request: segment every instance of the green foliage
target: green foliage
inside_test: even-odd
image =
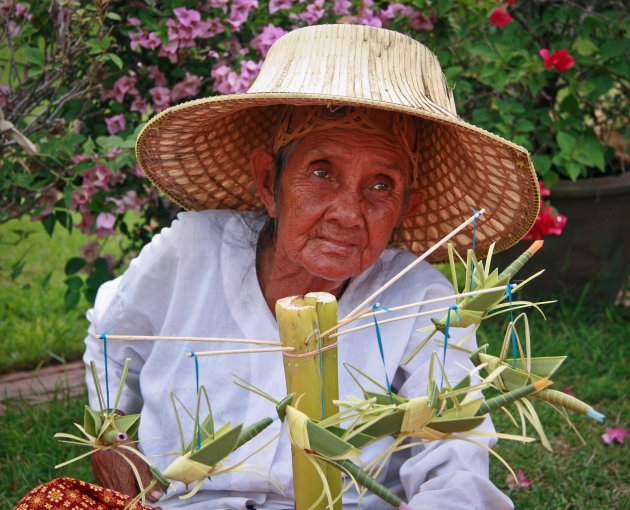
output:
[[[0,373],[23,367],[33,367],[40,363],[47,363],[57,360],[77,359],[83,351],[83,339],[86,333],[87,323],[84,316],[88,302],[80,295],[80,307],[70,310],[66,309],[63,298],[67,288],[64,282],[64,262],[70,258],[65,269],[77,270],[77,262],[83,258],[71,258],[88,238],[76,230],[71,233],[64,230],[56,230],[51,238],[36,224],[25,219],[11,221],[0,226]],[[83,272],[72,273],[81,279],[87,277]],[[111,250],[117,254],[117,248],[112,245]]]
[[[288,8],[269,12],[269,0],[260,0],[257,8],[232,9],[218,1],[185,0],[118,2],[75,0],[54,1],[23,2],[0,11],[0,107],[13,128],[0,134],[0,223],[26,215],[41,221],[43,229],[51,235],[58,229],[77,230],[98,240],[97,259],[85,259],[90,278],[69,271],[64,303],[70,308],[78,303],[80,294],[93,301],[97,286],[124,265],[123,258],[136,254],[155,232],[170,222],[178,209],[149,187],[136,164],[133,147],[140,128],[153,114],[184,100],[246,90],[256,75],[267,48],[282,32],[310,24],[344,22],[380,25],[409,34],[435,51],[454,90],[460,116],[531,150],[538,172],[548,188],[560,178],[574,179],[619,171],[611,141],[627,140],[630,81],[628,11],[616,1],[598,2],[596,8],[585,2],[533,0],[502,7],[512,18],[505,26],[495,26],[489,19],[499,5],[493,0],[410,0],[367,3],[356,0],[345,11],[328,0],[320,10],[313,2],[295,2]],[[117,232],[121,234],[119,256],[105,268],[103,240]],[[552,58],[556,51],[566,50],[575,65],[552,63],[547,69],[539,51],[546,48]]]
[[[25,494],[36,486],[61,476],[67,476],[90,482],[94,482],[89,461],[75,463],[55,471],[54,466],[66,460],[69,455],[78,455],[86,451],[82,446],[57,444],[51,439],[55,433],[61,430],[71,430],[77,418],[83,415],[86,396],[70,397],[60,391],[49,403],[32,406],[22,401],[14,401],[7,406],[6,413],[0,415],[0,440],[3,446],[0,456],[0,508],[12,508]]]

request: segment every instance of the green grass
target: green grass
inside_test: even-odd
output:
[[[40,363],[46,364],[56,360],[69,360],[78,358],[83,350],[83,341],[87,327],[85,312],[89,304],[83,298],[77,307],[69,311],[65,309],[63,298],[66,289],[64,267],[69,257],[77,256],[80,246],[89,239],[76,230],[70,234],[58,225],[51,239],[39,224],[25,219],[0,225],[0,373],[23,368],[30,368]],[[25,236],[20,242],[16,242],[20,236]]]
[[[569,357],[553,378],[556,389],[571,388],[576,396],[588,402],[608,417],[603,425],[586,417],[571,415],[572,421],[584,439],[584,445],[557,412],[543,402],[536,401],[535,405],[554,450],[548,453],[540,443],[525,445],[503,440],[495,450],[506,459],[515,471],[523,470],[532,484],[532,488],[509,491],[506,481],[508,471],[497,461],[492,461],[491,470],[492,480],[512,498],[517,508],[574,509],[592,508],[603,509],[630,509],[630,487],[628,480],[630,465],[626,444],[605,445],[600,438],[606,427],[626,427],[630,408],[627,392],[630,379],[630,310],[619,307],[612,307],[596,313],[570,305],[555,305],[546,321],[531,313],[532,355],[537,356],[565,354]],[[479,335],[479,343],[491,343],[492,352],[497,352],[503,339],[503,324],[485,324]],[[493,419],[498,430],[509,433],[518,433],[507,416],[499,414]]]
[[[36,406],[29,406],[22,403],[14,403],[9,406],[5,415],[0,415],[0,442],[2,446],[0,456],[0,508],[5,509],[11,508],[30,490],[36,486],[60,476],[67,476],[93,482],[89,460],[84,459],[57,470],[53,466],[87,451],[87,449],[71,445],[61,445],[53,439],[54,433],[62,431],[71,433],[78,432],[72,423],[82,416],[86,397],[67,398],[64,394],[58,394],[50,403]]]

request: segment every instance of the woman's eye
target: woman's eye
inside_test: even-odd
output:
[[[317,168],[313,171],[313,175],[317,177],[323,179],[327,179],[329,176],[329,171],[323,168]]]

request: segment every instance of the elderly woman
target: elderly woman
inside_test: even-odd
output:
[[[97,337],[106,330],[129,335],[207,336],[272,340],[279,335],[272,311],[278,298],[324,290],[337,296],[342,317],[447,233],[471,215],[471,207],[488,210],[476,233],[479,255],[495,240],[500,250],[512,244],[529,230],[538,208],[537,185],[527,151],[462,121],[456,116],[453,99],[435,57],[426,48],[404,35],[371,27],[338,25],[303,28],[282,37],[272,48],[255,84],[246,94],[208,98],[173,107],[154,118],[138,137],[137,155],[146,175],[172,200],[193,212],[184,212],[145,247],[123,276],[103,286],[89,315],[90,325],[85,361],[96,360],[103,375],[103,344]],[[117,382],[124,358],[133,360],[119,409],[125,413],[142,413],[138,447],[161,469],[172,461],[167,455],[179,449],[177,430],[167,396],[173,391],[192,410],[196,398],[194,362],[184,354],[190,345],[163,342],[109,343],[109,378]],[[511,508],[510,500],[488,481],[488,455],[484,448],[462,441],[446,441],[399,452],[391,457],[378,480],[407,499],[412,508]],[[283,433],[278,440],[248,460],[256,472],[234,472],[208,479],[194,498],[182,502],[183,486],[164,494],[151,494],[162,508],[217,509],[284,509],[293,508],[290,445]],[[199,376],[210,397],[216,423],[251,423],[271,414],[268,402],[230,384],[234,373],[271,395],[282,397],[286,392],[281,353],[200,359]],[[384,324],[385,368],[372,333],[351,333],[339,343],[339,357],[378,379],[387,376],[398,393],[409,397],[426,392],[430,354],[436,347],[430,344],[407,366],[400,362],[420,341],[427,318]],[[454,292],[443,276],[425,261],[378,297],[387,306],[446,296]],[[95,473],[101,484],[131,495],[138,492],[130,468],[111,452],[93,455]],[[282,431],[279,421],[229,457],[236,464]],[[446,375],[457,381],[469,365],[466,355],[453,350],[447,360]],[[356,394],[357,389],[349,376],[340,369],[340,396]],[[469,249],[473,233],[471,229],[453,238],[457,248]],[[388,443],[384,440],[363,451],[364,461],[374,458]],[[357,508],[359,495],[349,490],[343,497],[343,508]],[[360,508],[383,508],[383,502],[367,494]],[[89,380],[91,404],[96,405],[96,394]],[[145,480],[149,471],[136,459]],[[438,251],[434,260],[444,259],[444,251]],[[217,347],[201,344],[199,351]],[[493,430],[488,419],[483,430]]]

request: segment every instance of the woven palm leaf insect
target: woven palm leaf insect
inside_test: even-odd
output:
[[[112,408],[108,409],[103,398],[103,394],[98,377],[95,362],[91,361],[90,365],[99,404],[99,411],[95,410],[86,405],[84,415],[83,427],[76,422],[75,425],[85,437],[64,433],[57,433],[53,436],[63,443],[74,444],[90,447],[90,451],[58,465],[54,468],[61,467],[88,456],[99,450],[111,450],[119,454],[132,468],[137,481],[142,486],[139,474],[130,460],[123,453],[116,451],[120,448],[131,451],[146,460],[137,450],[124,443],[136,437],[140,419],[140,414],[120,416],[115,411],[119,403],[131,360],[126,358],[121,375],[119,388]]]
[[[489,377],[478,384],[471,385],[471,376],[476,370],[471,371],[453,387],[445,376],[445,387],[440,390],[433,377],[436,354],[431,360],[427,395],[407,399],[390,392],[376,381],[356,368],[348,364],[344,364],[352,377],[362,390],[365,401],[373,403],[359,412],[353,411],[355,421],[348,429],[349,435],[359,434],[377,439],[388,435],[397,438],[402,436],[428,440],[444,439],[452,434],[468,432],[479,426],[485,420],[485,415],[526,396],[539,392],[551,384],[545,378],[520,387],[492,399],[484,401],[481,391],[488,388],[493,382],[506,368],[499,369]],[[365,389],[355,374],[359,374],[383,391],[376,392]],[[343,408],[353,408],[353,400],[339,403]]]
[[[353,422],[341,437],[350,443],[363,445],[387,436],[392,437],[395,441],[373,461],[364,468],[369,475],[376,477],[386,463],[387,458],[399,449],[409,448],[410,444],[402,444],[408,439],[417,440],[414,445],[436,440],[456,439],[469,441],[487,449],[485,445],[473,440],[473,436],[487,436],[487,433],[474,431],[485,419],[485,415],[526,396],[547,387],[550,383],[544,380],[486,401],[481,397],[480,392],[491,385],[491,378],[472,386],[470,381],[475,369],[452,388],[445,378],[445,386],[441,391],[433,379],[435,354],[431,362],[427,395],[408,399],[396,395],[356,368],[346,363],[346,368],[362,390],[365,400],[353,399],[337,402],[345,410],[340,412],[344,420]],[[531,443],[532,438],[517,435],[494,433],[495,437]],[[382,390],[374,392],[365,389],[356,375],[360,375]],[[494,450],[487,450],[494,455],[513,473],[509,465]],[[327,425],[325,419],[320,425]],[[492,377],[500,375],[500,371]]]
[[[228,422],[216,430],[212,414],[210,404],[205,388],[200,386],[194,415],[186,408],[176,395],[171,392],[171,403],[175,414],[181,445],[181,452],[177,457],[165,470],[161,471],[151,463],[150,468],[154,478],[138,496],[137,500],[145,495],[152,488],[157,484],[164,492],[172,481],[182,482],[187,486],[194,483],[192,490],[187,494],[179,497],[185,499],[193,497],[197,492],[205,479],[230,471],[234,471],[242,467],[247,458],[235,465],[227,466],[221,463],[228,455],[259,434],[273,422],[273,418],[265,418],[254,424],[244,428],[242,423],[234,427]],[[193,420],[193,434],[191,439],[186,445],[183,438],[182,426],[177,408],[176,401]],[[199,423],[199,413],[203,395],[209,412],[203,422]],[[292,400],[292,395],[277,404],[277,414],[284,417],[285,407]],[[253,455],[271,443],[267,443],[251,455]]]
[[[537,305],[527,301],[503,302],[507,297],[505,290],[498,290],[493,292],[478,294],[457,299],[457,310],[449,310],[442,320],[432,319],[432,325],[420,330],[429,334],[412,351],[401,363],[408,364],[438,331],[445,333],[447,323],[452,327],[474,327],[466,336],[459,341],[460,345],[475,333],[483,320],[502,312]],[[473,251],[468,250],[466,263],[465,284],[462,293],[500,287],[506,288],[510,281],[525,264],[543,245],[543,241],[536,241],[500,273],[497,267],[490,271],[494,244],[490,245],[485,263],[478,261]],[[460,293],[458,285],[455,264],[455,255],[464,264],[463,258],[454,250],[452,244],[448,244],[449,263],[452,281],[456,294]],[[540,271],[512,288],[510,292],[515,292],[528,282],[542,273]]]
[[[290,395],[279,401],[239,377],[234,376],[236,384],[265,398],[276,404],[279,418],[286,423],[288,437],[292,444],[300,448],[312,463],[323,483],[324,491],[319,499],[313,503],[313,508],[318,506],[325,497],[327,501],[327,508],[332,509],[335,501],[326,481],[322,463],[328,463],[347,473],[355,484],[359,485],[370,491],[395,508],[410,510],[402,499],[377,481],[352,461],[360,453],[358,449],[375,439],[364,434],[355,434],[348,442],[342,438],[346,431],[338,425],[345,419],[342,415],[336,415],[319,422],[310,418],[298,409],[299,405],[299,400],[292,406],[294,395]],[[325,420],[327,426],[323,426]]]
[[[483,367],[489,375],[501,369],[500,375],[494,379],[493,387],[502,392],[510,392],[541,380],[553,377],[556,372],[565,360],[567,356],[541,357],[531,357],[531,340],[528,320],[526,314],[521,314],[508,327],[499,357],[487,353],[488,345],[483,345],[470,354],[470,359],[475,365]],[[530,396],[548,403],[557,408],[573,411],[601,422],[606,418],[586,403],[575,397],[560,391],[547,388]],[[525,427],[524,417],[531,423],[538,433],[545,448],[551,451],[551,446],[544,433],[541,423],[533,406],[527,398],[516,403],[524,431]],[[520,355],[514,359],[508,359],[507,354],[513,331]],[[515,329],[519,321],[523,322],[525,336],[526,352],[523,351],[519,336]],[[566,413],[560,413],[568,420]]]

